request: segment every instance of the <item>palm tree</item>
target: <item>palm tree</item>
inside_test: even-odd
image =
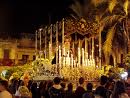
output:
[[[101,18],[100,23],[104,24],[105,21],[105,25],[103,25],[104,27],[107,26],[108,28],[107,32],[106,33],[106,39],[103,44],[103,51],[105,56],[105,60],[107,65],[109,64],[109,58],[111,54],[115,59],[114,58],[115,64],[120,61],[118,61],[119,57],[121,54],[122,53],[126,52],[127,43],[128,39],[128,35],[126,31],[126,21],[128,13],[128,0],[127,0],[124,2],[119,1],[115,0],[110,0],[112,1],[108,2],[108,8],[107,8],[110,13],[110,14],[106,16],[102,19]]]
[[[128,38],[128,33],[126,29],[126,22],[128,14],[128,8],[129,2],[128,0],[122,1],[124,0],[91,0],[92,1],[82,4],[81,3],[77,1],[69,7],[75,12],[76,16],[77,15],[76,17],[72,15],[73,18],[79,20],[80,18],[84,18],[87,21],[91,21],[93,24],[93,22],[97,23],[100,27],[98,31],[99,34],[100,32],[102,36],[103,52],[105,56],[105,62],[108,66],[109,62],[109,58],[111,54],[115,59],[114,60],[116,64],[119,53],[124,53],[122,52],[126,51],[127,44]],[[93,28],[95,28],[94,26]]]

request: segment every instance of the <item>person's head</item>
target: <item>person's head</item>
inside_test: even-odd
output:
[[[4,80],[0,80],[0,91],[7,90],[8,88],[8,81]]]
[[[79,78],[79,83],[80,85],[84,83],[84,78],[82,77]]]
[[[113,98],[119,98],[119,95],[122,95],[120,94],[125,93],[125,84],[121,81],[117,81],[115,84],[114,89]]]
[[[71,83],[69,83],[67,87],[68,87],[68,90],[73,90],[73,84]]]
[[[108,80],[107,76],[101,76],[100,80],[100,84],[103,85],[105,85],[106,84]]]
[[[93,87],[92,83],[88,83],[87,86],[87,90],[92,91]]]
[[[56,83],[56,85],[60,84],[61,80],[59,77],[55,77],[53,81],[55,85]]]

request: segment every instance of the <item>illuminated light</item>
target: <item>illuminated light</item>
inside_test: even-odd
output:
[[[127,79],[128,73],[129,72],[124,72],[121,74],[121,78],[125,80]]]

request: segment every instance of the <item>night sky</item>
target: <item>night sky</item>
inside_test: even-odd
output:
[[[43,23],[44,25],[46,24],[53,23],[57,20],[59,20],[68,15],[68,9],[67,9],[70,4],[72,4],[72,1],[70,0],[0,0],[0,32],[20,33],[22,32],[29,33],[34,33],[36,29],[40,27]]]

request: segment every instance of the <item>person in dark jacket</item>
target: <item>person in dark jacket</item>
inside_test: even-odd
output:
[[[53,81],[47,81],[45,92],[45,96],[44,94],[45,98],[50,98],[49,93],[50,88],[53,86]],[[43,98],[44,98],[44,97],[43,96]]]
[[[76,89],[75,94],[75,98],[82,98],[83,94],[85,93],[85,89],[83,87],[84,82],[84,78],[82,77],[80,78],[79,79],[79,85]]]
[[[94,94],[92,88],[93,90],[93,86],[92,83],[88,83],[87,85],[87,89],[86,93],[84,93],[82,98],[94,98]]]
[[[69,83],[67,87],[67,89],[65,93],[65,97],[63,98],[74,98],[73,85],[72,83]]]
[[[54,83],[54,84],[49,90],[49,94],[50,98],[64,98],[64,97],[63,94],[62,96],[63,92],[62,88],[60,84],[61,80],[59,77],[55,77],[53,81]]]
[[[33,83],[31,87],[32,98],[38,98],[38,94],[37,83]]]
[[[97,95],[103,98],[108,98],[108,91],[105,87],[106,84],[108,80],[107,76],[101,76],[100,81],[100,86],[97,87],[95,91],[95,95]]]
[[[18,80],[14,80],[12,84],[11,84],[9,88],[12,94],[15,94],[18,87]]]

